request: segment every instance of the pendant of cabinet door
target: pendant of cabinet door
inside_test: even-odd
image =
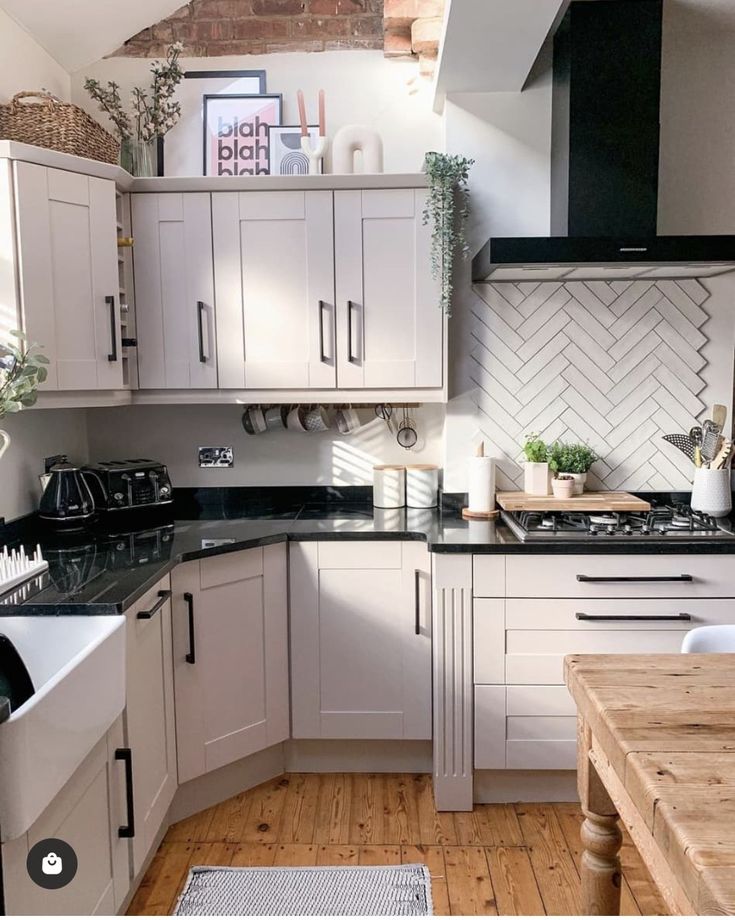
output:
[[[42,345],[50,363],[46,390],[82,390],[113,389],[123,387],[123,377],[116,230],[115,186],[112,181],[23,162],[15,162],[16,226],[24,331],[30,339]]]
[[[150,194],[132,194],[132,226],[135,242],[135,294],[137,327],[139,384],[143,389],[192,389],[217,387],[217,356],[212,245],[212,227],[210,197],[207,193],[178,193]]]
[[[172,648],[170,582],[167,576],[138,601],[126,614],[127,675],[126,680],[126,736],[131,758],[135,834],[132,840],[133,876],[137,875],[150,851],[163,824],[177,788],[177,777]]]
[[[177,566],[172,576],[174,681],[179,783],[183,783],[284,740],[289,737],[288,682],[287,569],[285,543],[202,559]]]
[[[418,543],[345,541],[292,544],[290,551],[292,728],[293,738],[356,739],[430,739],[432,735],[431,666],[431,584],[429,556],[424,545]]]

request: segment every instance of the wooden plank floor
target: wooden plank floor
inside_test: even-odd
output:
[[[424,862],[431,872],[435,914],[448,915],[576,915],[581,912],[579,827],[582,819],[578,804],[476,805],[473,813],[439,813],[434,809],[431,776],[415,774],[289,774],[270,781],[170,827],[127,912],[132,915],[171,914],[191,865],[249,866],[372,865]],[[621,856],[624,872],[622,911],[625,915],[666,914],[665,906],[631,841],[626,837]]]

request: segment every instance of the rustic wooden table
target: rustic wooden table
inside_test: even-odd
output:
[[[594,916],[620,913],[619,816],[629,831],[672,914],[731,914],[735,912],[735,654],[705,655],[575,655],[565,658],[565,680],[578,708],[578,783],[585,819],[582,828],[582,875],[584,912]]]

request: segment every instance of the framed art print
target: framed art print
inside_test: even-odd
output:
[[[269,129],[270,175],[305,175],[309,173],[309,161],[306,155],[301,151],[301,129],[299,125],[273,126]],[[316,143],[319,133],[318,125],[308,126],[308,134],[312,144]]]
[[[192,91],[200,95],[229,94],[266,94],[266,70],[221,70],[219,71],[185,71],[184,80],[198,81],[191,84]]]
[[[203,163],[205,176],[241,176],[270,174],[270,145],[269,128],[281,124],[282,98],[281,94],[220,94],[204,96],[203,121]]]

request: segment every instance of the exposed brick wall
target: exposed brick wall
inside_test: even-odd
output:
[[[162,57],[171,41],[180,40],[185,44],[185,56],[210,56],[256,54],[287,51],[314,51],[352,49],[383,49],[383,0],[192,0],[166,19],[132,37],[117,51],[117,55],[143,57]]]

